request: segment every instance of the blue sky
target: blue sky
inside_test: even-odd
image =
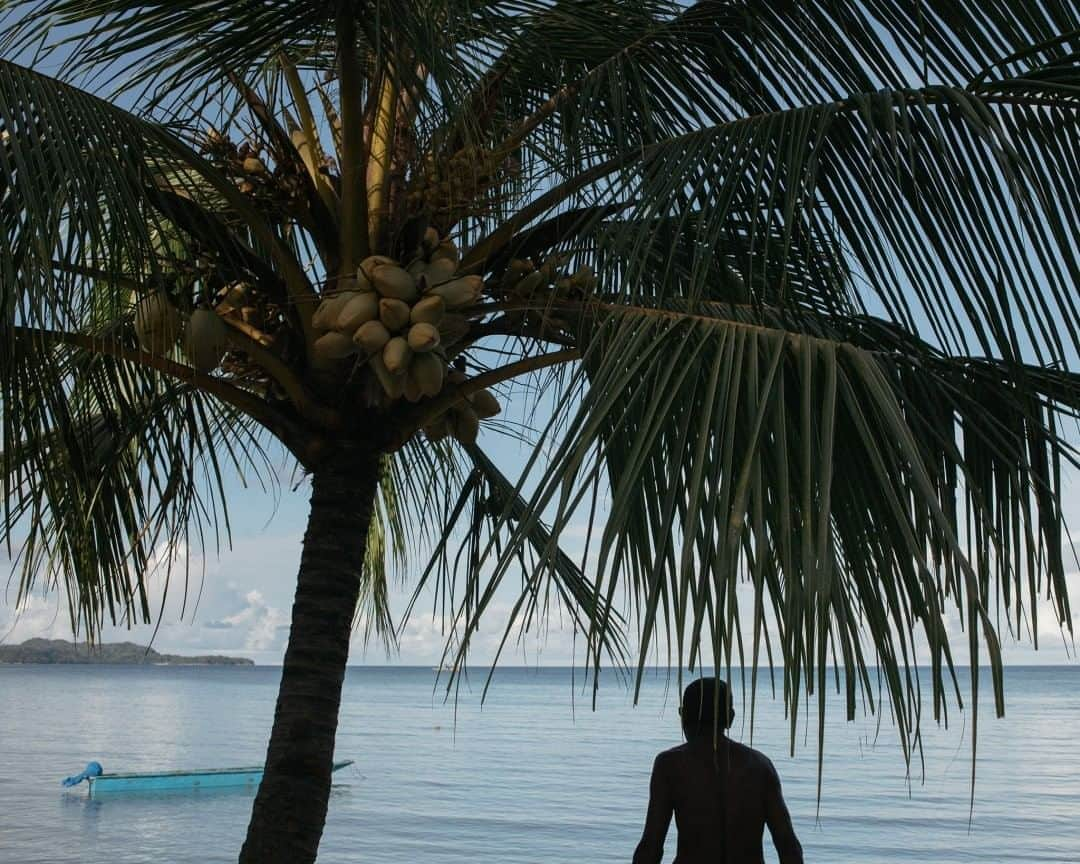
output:
[[[156,635],[154,625],[108,626],[102,636],[108,641],[126,639],[146,643],[153,637],[158,650],[188,653],[212,652],[243,655],[265,663],[279,663],[287,636],[290,607],[307,511],[307,483],[292,491],[286,482],[280,500],[271,499],[257,487],[246,489],[236,486],[230,497],[230,512],[234,528],[232,547],[204,557],[192,551],[191,562],[197,585],[183,603],[174,585]],[[14,643],[34,636],[71,637],[63,596],[36,594],[20,609],[14,607],[15,585],[10,582],[0,602],[0,640]],[[388,657],[380,645],[364,646],[359,634],[354,644],[352,662],[420,664],[436,664],[444,647],[440,620],[431,611],[431,602],[421,602],[404,628],[398,652]],[[1050,614],[1042,614],[1040,630],[1041,651],[1032,653],[1028,641],[1018,643],[1006,636],[1006,657],[1013,663],[1050,663],[1073,662]],[[573,659],[573,634],[555,622],[545,636],[537,636],[506,660],[564,664]],[[529,452],[513,439],[488,430],[481,441],[510,477],[515,479]],[[502,632],[498,619],[507,613],[509,597],[500,597],[478,638],[476,660],[480,663],[489,657]],[[1079,476],[1072,472],[1065,479],[1062,505],[1072,525],[1080,524]],[[579,551],[584,531],[572,524],[561,539],[568,552]],[[411,581],[405,573],[405,587],[395,587],[393,605],[400,618],[410,595]],[[1075,604],[1080,606],[1080,573],[1069,576]],[[420,553],[413,558],[415,572],[426,558]],[[55,58],[42,68],[49,70],[58,62]],[[963,644],[954,622],[958,645]]]
[[[203,555],[191,549],[190,562],[195,584],[184,603],[178,581],[170,589],[162,622],[154,636],[154,625],[107,626],[103,634],[104,641],[128,640],[153,644],[157,650],[182,653],[211,652],[247,656],[264,663],[280,662],[288,632],[289,614],[307,514],[308,482],[293,490],[288,467],[283,463],[283,491],[277,500],[256,487],[244,489],[239,483],[232,484],[228,510],[234,527],[232,547]],[[72,638],[66,605],[61,594],[38,592],[18,611],[14,604],[16,585],[10,580],[0,604],[0,639],[11,644],[31,637]],[[359,632],[354,639],[352,663],[437,664],[445,642],[429,597],[419,604],[404,629],[398,651],[391,655],[376,641],[367,646]],[[572,659],[572,634],[553,627],[549,639],[529,644],[527,653],[513,655],[535,663],[540,654],[544,661],[561,666]],[[523,446],[499,433],[485,432],[483,443],[509,471],[523,463],[529,454]],[[485,627],[477,642],[477,658],[489,655],[502,631],[494,625],[506,613],[509,601],[500,600],[494,607],[490,627]],[[416,581],[405,572],[396,578],[393,604],[400,621]],[[568,550],[580,541],[573,527],[565,533]],[[424,552],[413,555],[417,573],[426,561]],[[161,584],[153,582],[154,598],[161,597]]]
[[[179,584],[172,586],[156,636],[153,625],[107,626],[104,641],[152,642],[157,650],[180,653],[218,653],[249,657],[260,663],[279,664],[288,634],[289,615],[307,512],[307,482],[294,489],[286,482],[280,498],[275,500],[257,487],[245,489],[236,483],[229,500],[234,529],[232,548],[223,549],[221,555],[190,553],[195,585],[183,604]],[[352,663],[437,665],[446,640],[429,595],[420,602],[403,628],[398,651],[388,655],[380,643],[365,644],[360,633],[353,638]],[[71,630],[62,596],[38,593],[18,611],[14,606],[15,584],[10,582],[0,604],[0,639],[11,644],[31,637],[70,638]],[[575,656],[573,632],[554,619],[546,633],[534,634],[503,657],[503,663],[562,665],[580,658],[580,639]],[[1077,662],[1046,608],[1040,618],[1040,651],[1032,651],[1029,640],[1005,636],[1006,660],[1016,664]],[[513,598],[504,591],[496,600],[474,644],[473,663],[489,662],[503,632],[502,625]],[[513,478],[529,454],[525,446],[494,430],[483,432],[482,444]],[[1080,524],[1080,501],[1077,497],[1077,476],[1065,477],[1064,507],[1073,524]],[[395,583],[393,602],[399,620],[411,596],[414,580],[404,573],[404,584]],[[585,526],[570,525],[561,539],[568,553],[581,553]],[[1068,577],[1074,605],[1080,600],[1080,573]],[[951,625],[960,660],[966,640],[954,620]],[[425,559],[422,553],[414,555],[413,577]],[[161,584],[154,582],[155,597],[160,597]]]

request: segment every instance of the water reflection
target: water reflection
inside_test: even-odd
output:
[[[457,706],[432,693],[429,670],[349,670],[338,737],[338,756],[358,763],[336,774],[320,864],[373,860],[385,864],[524,864],[535,861],[610,864],[627,861],[640,829],[652,756],[678,736],[675,704],[663,678],[648,681],[639,707],[615,684],[602,685],[597,713],[571,686],[568,672],[501,672],[484,706],[465,689]],[[257,764],[264,757],[279,670],[81,669],[0,667],[0,861],[45,864],[71,860],[117,864],[234,862],[250,815],[254,789],[241,787],[88,795],[85,786],[62,792],[58,780],[95,758],[110,770],[151,771],[171,766]],[[790,731],[780,705],[760,692],[753,744],[770,752],[782,776],[808,859],[833,864],[958,864],[975,861],[1080,862],[1076,825],[1080,818],[1080,754],[1073,741],[1080,711],[1080,668],[1008,672],[1006,719],[994,720],[991,703],[980,714],[975,810],[969,823],[971,713],[953,714],[949,732],[926,724],[926,782],[916,761],[907,779],[893,728],[866,717],[847,724],[839,711],[828,716],[821,812],[817,808],[816,724],[799,722],[797,755],[785,754]]]
[[[179,802],[195,800],[200,801],[212,801],[218,799],[253,798],[258,787],[253,784],[248,785],[212,788],[194,788],[153,790],[135,790],[95,791],[91,799],[100,803],[125,802],[134,802],[150,800],[160,800],[164,801],[175,800]]]

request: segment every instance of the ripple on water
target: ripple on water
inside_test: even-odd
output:
[[[443,702],[429,669],[351,669],[347,678],[338,743],[339,754],[358,763],[336,777],[320,862],[331,864],[368,860],[388,864],[524,864],[528,862],[627,862],[639,834],[653,754],[677,740],[674,694],[661,678],[648,680],[638,708],[616,684],[602,684],[595,714],[589,691],[572,693],[567,672],[501,669],[483,707],[479,690],[462,690],[457,705]],[[123,864],[150,860],[199,864],[234,861],[252,804],[246,791],[89,800],[84,792],[60,792],[58,781],[94,757],[111,769],[135,770],[259,763],[263,756],[279,675],[276,668],[0,667],[0,860],[17,864]],[[1010,671],[1007,680],[1008,716],[994,721],[990,704],[981,715],[975,808],[970,812],[970,727],[964,715],[952,711],[950,730],[926,729],[924,778],[916,760],[907,779],[892,729],[864,718],[852,723],[829,714],[820,811],[817,805],[816,731],[800,724],[796,757],[786,755],[789,731],[779,706],[759,698],[754,744],[769,753],[779,769],[808,861],[835,864],[955,864],[985,862],[1076,864],[1080,859],[1080,748],[1073,739],[1080,719],[1080,667]]]

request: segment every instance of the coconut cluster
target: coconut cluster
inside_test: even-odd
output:
[[[491,203],[488,199],[500,185],[520,175],[520,164],[514,157],[481,147],[469,145],[444,158],[429,155],[411,184],[407,199],[410,209],[439,215],[449,224],[468,216],[484,215],[490,212]]]
[[[135,307],[134,326],[138,343],[144,351],[160,355],[167,354],[183,335],[183,348],[193,367],[199,372],[208,373],[220,364],[228,348],[227,326],[213,310],[198,308],[185,320],[163,291],[156,291],[139,299]]]
[[[509,261],[501,279],[498,292],[502,298],[520,304],[518,314],[525,325],[542,336],[573,332],[573,317],[564,317],[559,308],[572,309],[574,304],[586,301],[595,289],[597,280],[590,265],[583,264],[573,272],[567,271],[568,256],[561,253],[551,254],[539,264],[528,258],[514,258]]]
[[[356,354],[370,367],[389,399],[407,398],[413,401],[437,394],[443,387],[447,367],[442,326],[448,311],[472,305],[480,295],[483,285],[482,278],[475,275],[458,276],[459,255],[452,241],[441,241],[433,230],[426,233],[419,256],[406,267],[386,256],[376,255],[366,258],[347,287],[325,298],[316,309],[312,326],[323,333],[314,344],[315,361],[325,366]]]
[[[513,258],[509,261],[501,283],[502,291],[511,297],[523,300],[533,299],[535,292],[553,290],[558,297],[567,298],[576,296],[584,297],[596,287],[597,281],[591,267],[584,264],[572,273],[565,272],[566,256],[557,253],[549,256],[538,266],[530,259]]]
[[[424,235],[416,256],[405,266],[392,258],[379,255],[367,257],[344,289],[326,297],[317,307],[312,324],[321,333],[314,345],[315,361],[326,368],[354,355],[372,374],[387,399],[416,401],[439,394],[450,379],[446,350],[465,335],[465,320],[453,311],[474,305],[483,290],[483,277],[459,273],[460,258],[455,245],[430,228]],[[453,408],[430,433],[433,438],[452,434],[464,441],[475,441],[479,420],[498,413],[498,402],[489,392]],[[480,408],[472,407],[479,398]]]
[[[306,181],[292,154],[283,153],[265,143],[253,139],[237,143],[211,127],[201,142],[201,151],[227,175],[231,178],[240,192],[267,206],[287,209],[302,204],[306,189]],[[294,133],[293,142],[299,151],[300,143]],[[271,165],[267,164],[266,158],[271,159]]]
[[[468,331],[467,319],[456,311],[475,304],[484,288],[481,276],[459,273],[459,254],[454,244],[428,229],[414,257],[405,267],[392,258],[376,255],[365,259],[347,285],[324,298],[316,309],[311,323],[320,334],[313,345],[313,363],[327,370],[350,358],[369,371],[373,385],[386,401],[405,399],[413,402],[438,395],[446,385],[464,383],[464,372],[449,367],[447,349],[461,341]],[[221,365],[229,349],[227,324],[212,308],[198,308],[184,317],[163,290],[140,297],[135,306],[135,332],[141,349],[159,355],[167,354],[180,342],[192,367],[207,374]],[[481,390],[457,402],[424,428],[429,438],[437,440],[450,435],[465,443],[475,442],[481,421],[498,415],[501,405],[491,391]],[[227,286],[219,308],[231,309],[244,302],[244,285]]]
[[[489,419],[499,414],[501,407],[497,399],[489,390],[483,389],[469,395],[465,400],[456,402],[445,412],[423,427],[423,431],[429,440],[436,441],[452,436],[463,443],[469,444],[476,443],[481,420]],[[451,369],[447,376],[447,382],[454,385],[465,383],[466,377],[461,370]]]

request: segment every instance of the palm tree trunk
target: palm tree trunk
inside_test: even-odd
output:
[[[343,682],[367,536],[379,475],[379,455],[372,450],[342,454],[316,470],[312,479],[311,511],[304,540],[290,632],[263,778],[256,797],[245,843],[240,854],[240,864],[304,864],[315,860],[327,812],[335,738]]]

